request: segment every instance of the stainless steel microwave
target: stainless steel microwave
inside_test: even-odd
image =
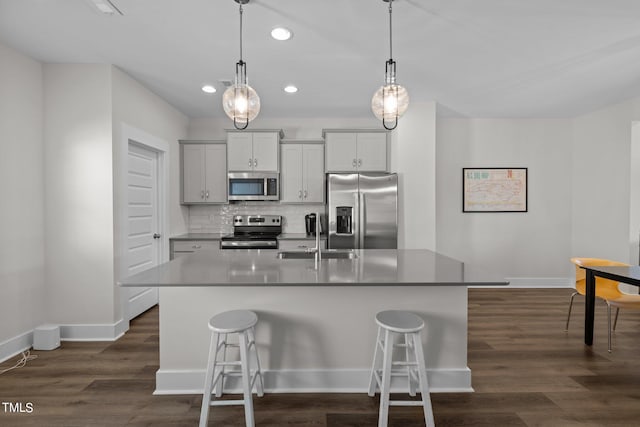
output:
[[[228,200],[232,201],[247,200],[279,200],[279,173],[237,172],[228,173]]]

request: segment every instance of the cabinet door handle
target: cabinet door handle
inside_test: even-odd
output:
[[[358,159],[358,167],[362,166],[362,159]]]
[[[304,190],[304,198],[306,199],[308,194],[307,190]]]
[[[192,248],[195,249],[200,249],[201,247],[201,245],[193,245]]]
[[[203,189],[201,192],[201,199],[204,199],[205,195],[205,193]]]
[[[297,248],[306,248],[309,246],[305,245],[298,245]]]
[[[257,159],[254,159],[254,167],[257,167],[258,166],[258,162]]]
[[[210,198],[209,197],[209,192],[207,189],[206,194],[206,199]]]
[[[354,168],[358,165],[357,164],[355,157],[352,161],[352,165]]]
[[[252,161],[251,157],[248,161],[248,166],[251,167],[252,165]]]
[[[302,198],[303,194],[302,195],[302,190],[299,190],[298,195],[299,198]]]

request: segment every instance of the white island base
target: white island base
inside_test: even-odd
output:
[[[393,309],[412,311],[426,320],[422,338],[431,392],[472,392],[470,370],[467,365],[467,285],[450,285],[404,286],[396,283],[385,285],[376,282],[375,286],[359,285],[271,286],[267,285],[160,287],[160,368],[157,372],[155,394],[202,394],[210,336],[208,321],[214,314],[233,309],[249,309],[257,313],[256,339],[265,382],[265,392],[352,392],[367,393],[377,329],[374,317],[378,311]],[[407,391],[406,377],[395,377],[392,383],[392,391]],[[225,392],[240,392],[240,387],[231,378],[225,385]]]

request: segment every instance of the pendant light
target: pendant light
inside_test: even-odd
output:
[[[375,116],[382,121],[383,125],[387,130],[391,130],[395,129],[398,123],[398,118],[402,116],[408,108],[409,102],[409,96],[407,91],[403,86],[396,84],[396,64],[392,57],[392,4],[393,0],[382,0],[389,3],[389,28],[390,50],[390,59],[386,61],[384,85],[379,88],[375,93],[371,102],[372,110]]]
[[[240,59],[236,64],[235,79],[235,83],[224,92],[222,100],[225,113],[233,120],[235,129],[242,130],[247,128],[249,123],[257,116],[260,110],[260,100],[258,95],[254,89],[247,84],[246,63],[242,58],[242,25],[243,5],[249,3],[249,0],[233,0],[239,4],[240,24]]]

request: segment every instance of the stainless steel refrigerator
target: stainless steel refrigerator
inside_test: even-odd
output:
[[[397,193],[398,185],[397,174],[377,173],[367,173],[353,174],[327,174],[327,186],[328,249],[397,249]]]

